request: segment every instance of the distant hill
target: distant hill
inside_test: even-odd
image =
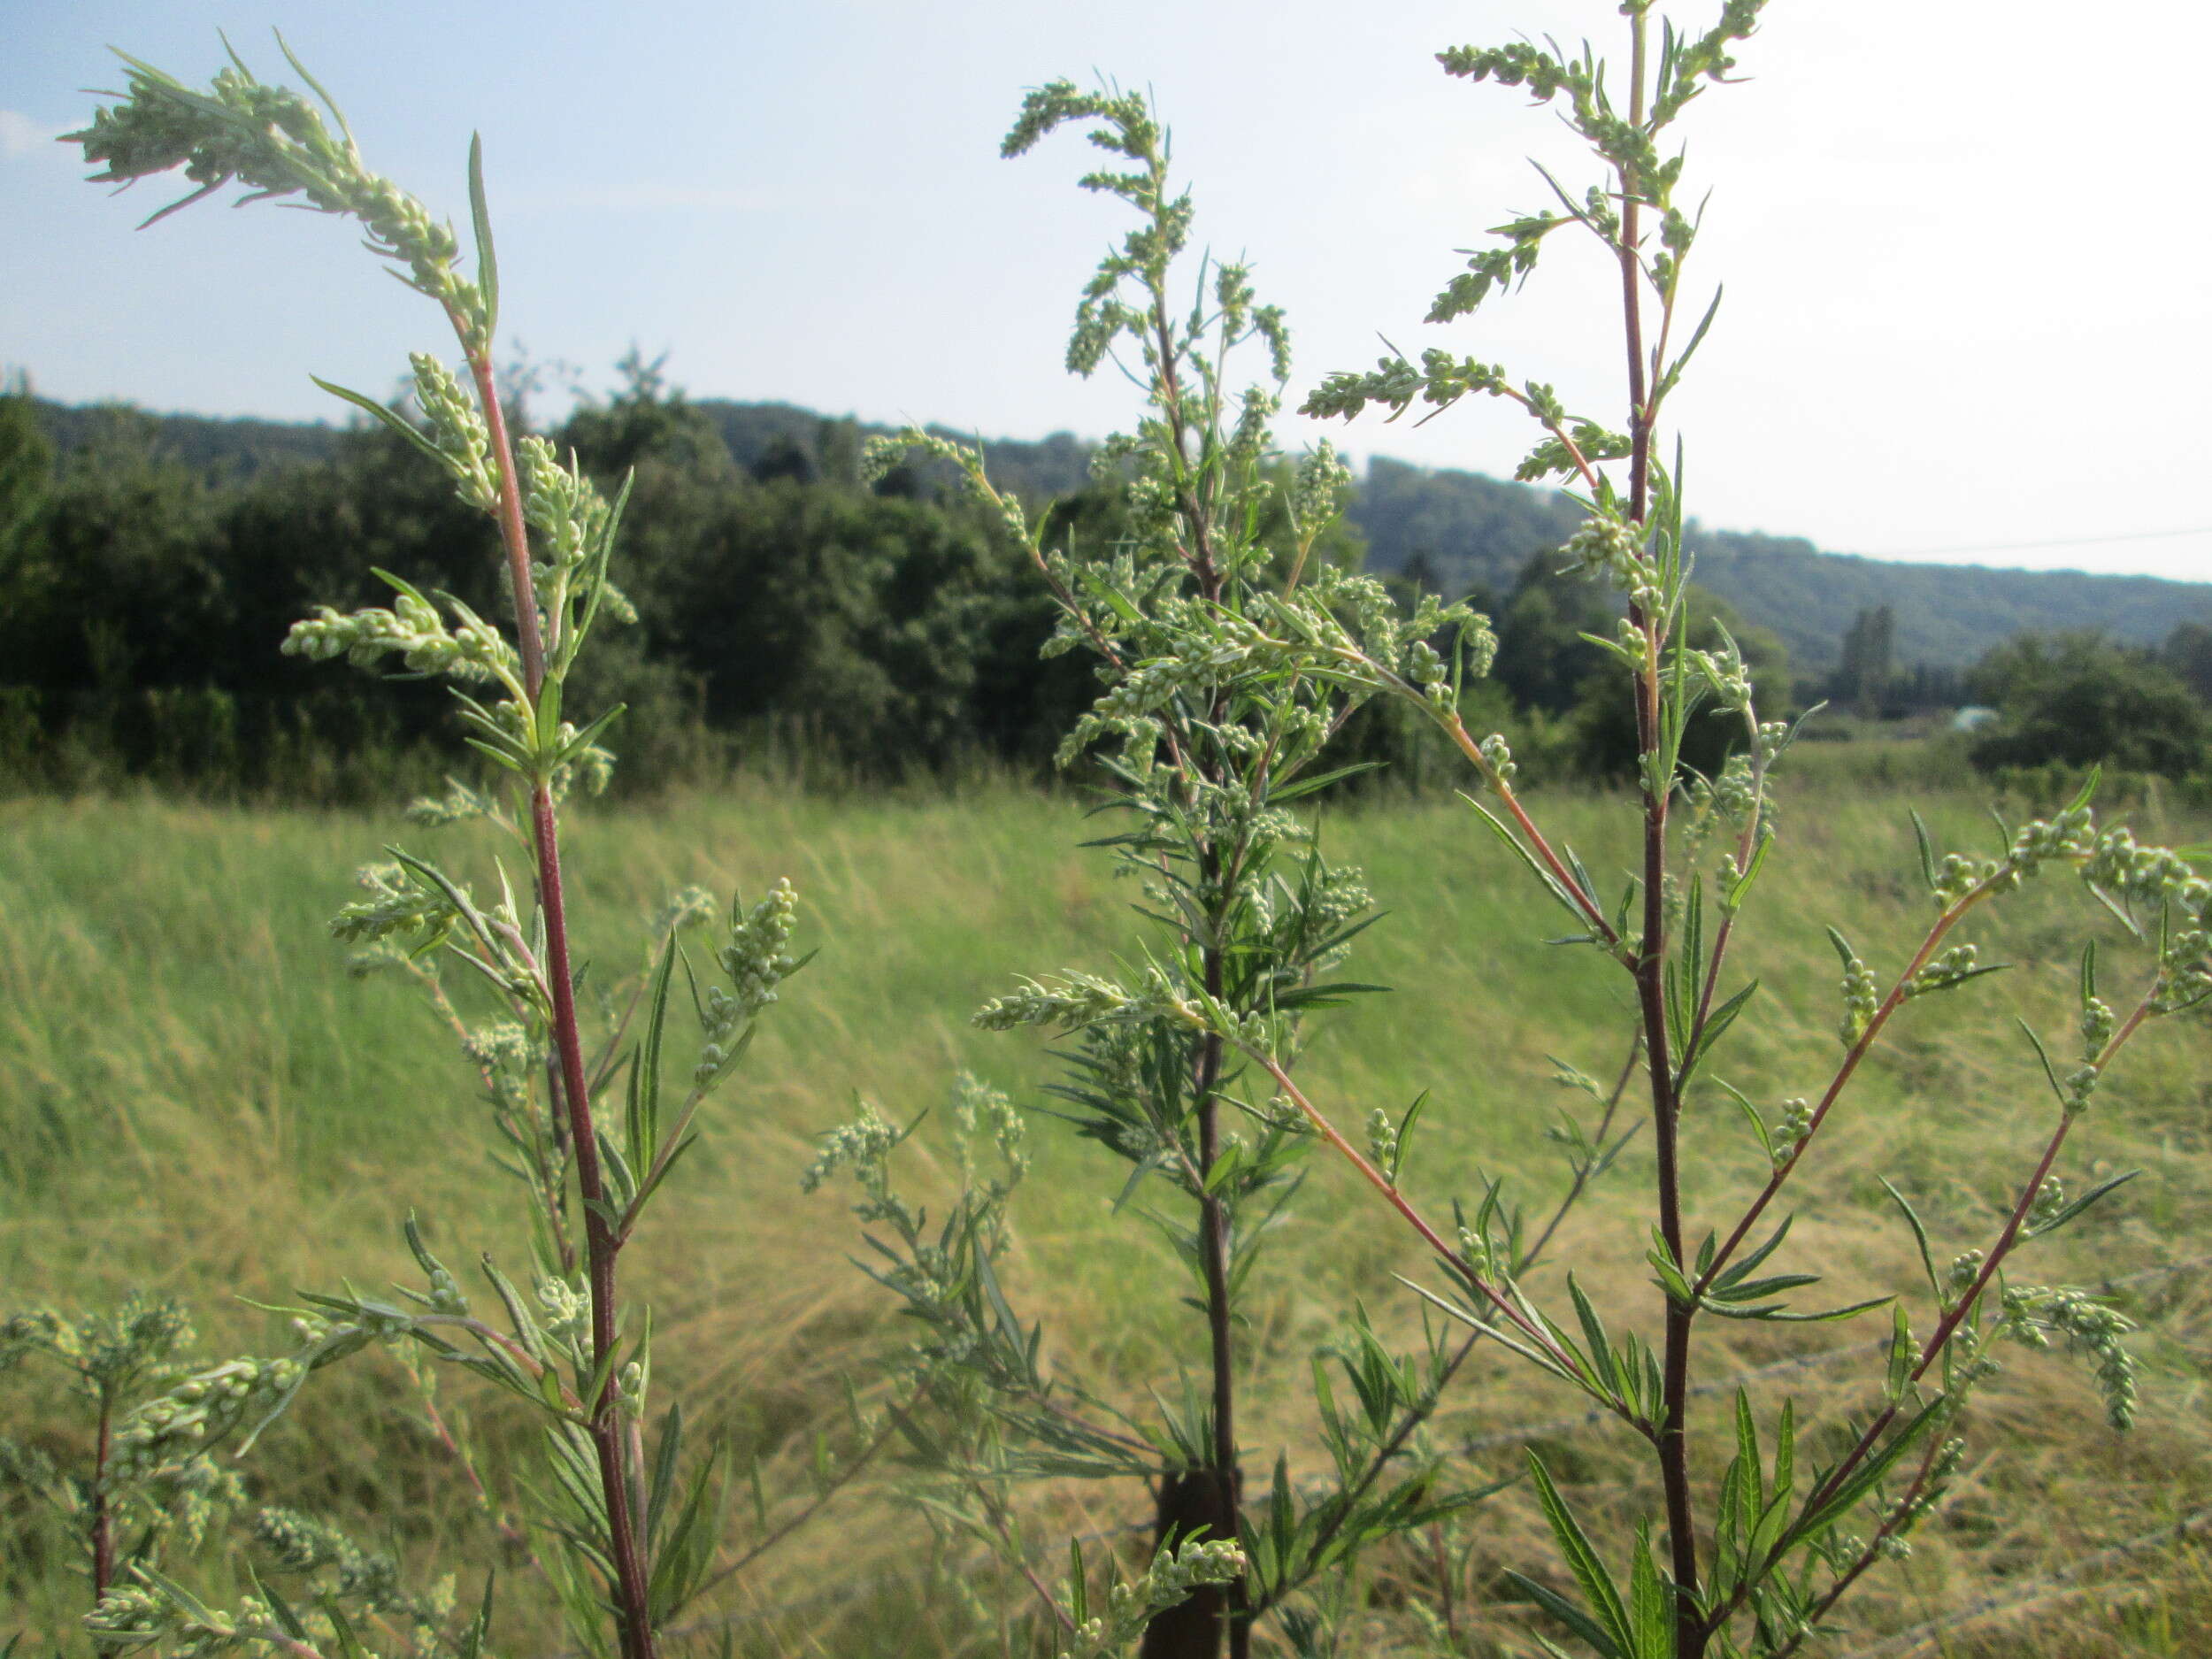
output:
[[[1820,552],[1809,540],[1709,529],[1694,524],[1689,539],[1698,582],[1730,601],[1747,619],[1771,629],[1784,641],[1799,669],[1821,669],[1835,662],[1840,637],[1859,611],[1888,604],[1896,618],[1895,656],[1900,663],[1964,667],[2003,639],[2023,631],[2097,628],[2135,644],[2155,644],[2183,620],[2212,619],[2212,585],[2150,578],[1900,562]],[[1418,559],[1431,584],[1455,592],[1509,589],[1532,556],[1563,541],[1578,523],[1579,511],[1559,493],[1462,472],[1427,470],[1375,457],[1350,515],[1366,534],[1372,566],[1394,572]]]
[[[2154,644],[2183,620],[2212,620],[2212,585],[2137,577],[1908,563],[1824,553],[1803,539],[1697,528],[1691,540],[1698,581],[1729,600],[1747,620],[1775,631],[1801,670],[1819,670],[1834,663],[1840,638],[1860,610],[1888,604],[1895,617],[1897,661],[1961,667],[2019,631],[2096,627],[2132,643]],[[1378,457],[1371,458],[1349,516],[1366,537],[1371,567],[1394,573],[1412,567],[1430,584],[1451,593],[1503,594],[1532,557],[1562,542],[1575,526],[1579,514],[1559,493],[1464,472],[1425,469]],[[265,468],[321,460],[332,454],[343,429],[326,424],[152,414],[110,406],[72,407],[38,400],[41,420],[62,451],[103,442],[127,442],[211,475],[242,477]],[[818,466],[825,431],[853,426],[795,405],[698,399],[741,466],[757,469],[787,455]],[[1065,432],[1037,441],[988,441],[994,472],[1026,500],[1038,503],[1087,484],[1092,445]]]
[[[122,404],[70,406],[35,398],[38,414],[49,439],[64,453],[88,446],[119,442],[143,449],[196,472],[216,476],[244,477],[268,467],[325,460],[334,452],[343,428],[320,422],[282,422],[248,418],[223,419],[185,414],[152,414]]]

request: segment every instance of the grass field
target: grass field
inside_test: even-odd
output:
[[[403,985],[349,979],[322,925],[393,826],[367,818],[92,799],[0,803],[0,1308],[93,1305],[137,1286],[190,1298],[210,1352],[273,1348],[272,1319],[236,1299],[401,1274],[397,1220],[412,1206],[448,1258],[522,1261],[463,1069]],[[837,1194],[798,1193],[811,1138],[864,1095],[902,1118],[939,1101],[964,1067],[1033,1102],[1048,1065],[1034,1041],[971,1030],[967,1014],[1019,973],[1110,964],[1136,930],[1072,803],[1008,787],[874,801],[792,797],[761,785],[583,818],[572,837],[585,939],[609,979],[632,970],[658,898],[687,881],[749,894],[787,873],[818,961],[792,986],[632,1270],[660,1307],[657,1377],[776,1468],[897,1333],[846,1256],[856,1233]],[[2212,1563],[2185,1538],[2075,1565],[2212,1504],[2205,1375],[2212,1356],[2212,1072],[2202,1025],[2171,1021],[2139,1041],[2061,1166],[2070,1188],[2137,1166],[2146,1176],[2020,1271],[2045,1282],[2112,1279],[2144,1327],[2145,1410],[2132,1435],[2111,1432],[2077,1363],[2022,1354],[1975,1409],[1967,1474],[1910,1561],[1876,1574],[1824,1651],[2062,1658],[2212,1652]],[[1540,944],[1555,921],[1463,805],[1429,801],[1340,810],[1324,826],[1332,855],[1362,864],[1388,918],[1362,938],[1356,972],[1396,988],[1331,1018],[1304,1073],[1346,1124],[1431,1089],[1419,1198],[1440,1208],[1486,1170],[1552,1193],[1550,1055],[1609,1074],[1626,1046],[1624,987],[1601,960]],[[2070,880],[2048,879],[1970,934],[2014,973],[1909,1009],[1868,1071],[1799,1202],[1791,1264],[1829,1273],[1837,1301],[1907,1285],[1911,1246],[1881,1199],[1878,1173],[1914,1194],[1944,1256],[1985,1240],[2046,1129],[2051,1105],[2010,1012],[2062,1033],[2080,938],[2116,931]],[[1721,1072],[1768,1106],[1817,1089],[1835,1056],[1833,921],[1886,975],[1926,921],[1903,806],[1843,772],[1784,795],[1785,841],[1739,966],[1763,985]],[[728,1585],[715,1604],[742,1653],[995,1653],[1025,1592],[933,1563],[925,1527],[864,1480],[826,1517]],[[1147,1231],[1107,1218],[1119,1170],[1041,1119],[1011,1283],[1057,1360],[1111,1376],[1133,1401],[1174,1384],[1194,1325]],[[495,1553],[392,1360],[372,1355],[325,1375],[246,1467],[257,1496],[326,1510],[406,1553],[480,1563]],[[1247,1447],[1317,1465],[1304,1406],[1307,1360],[1356,1297],[1402,1331],[1418,1322],[1393,1271],[1418,1272],[1420,1254],[1342,1171],[1322,1164],[1269,1261],[1247,1340],[1256,1370]],[[1519,1466],[1508,1431],[1551,1425],[1535,1441],[1585,1513],[1624,1519],[1649,1507],[1634,1448],[1522,1371],[1471,1365],[1436,1432],[1502,1476]],[[1471,1514],[1457,1621],[1465,1654],[1533,1653],[1525,1609],[1501,1604],[1498,1568],[1544,1560],[1533,1506],[1515,1489]],[[1628,1324],[1656,1324],[1638,1215],[1650,1170],[1634,1148],[1555,1252]],[[0,1640],[21,1624],[40,1653],[77,1609],[45,1537],[0,1509]],[[1757,1155],[1715,1095],[1687,1120],[1694,1214],[1720,1220],[1756,1179]],[[1872,1340],[1872,1325],[1708,1328],[1699,1362],[1706,1378]],[[1346,1655],[1438,1652],[1395,1608],[1431,1569],[1411,1557],[1377,1563],[1371,1620],[1347,1634]],[[1541,812],[1601,872],[1624,860],[1617,803],[1560,794]],[[1790,1389],[1839,1414],[1875,1386],[1864,1357],[1762,1377],[1760,1399]],[[1047,1494],[1059,1516],[1102,1530],[1144,1516],[1141,1490],[1095,1486]],[[68,1445],[53,1398],[17,1375],[0,1379],[6,1432]],[[509,1579],[501,1652],[550,1652],[520,1576]],[[1950,845],[1987,845],[1979,801],[1940,796],[1931,821]],[[1985,1598],[2007,1604],[1916,1647],[1881,1643]],[[442,1397],[498,1440],[514,1426],[460,1379]],[[2147,837],[2201,837],[2152,801],[2133,814]],[[1703,1399],[1703,1433],[1725,1426],[1720,1394]]]

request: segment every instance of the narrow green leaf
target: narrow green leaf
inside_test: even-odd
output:
[[[420,430],[406,419],[373,398],[311,374],[309,378],[319,388],[364,411],[387,427],[403,437],[444,471],[452,471],[452,461]]]
[[[1567,1599],[1540,1582],[1509,1569],[1502,1576],[1552,1617],[1566,1626],[1601,1659],[1632,1659],[1604,1629]],[[1565,1658],[1563,1649],[1540,1637],[1548,1653]]]
[[[1774,1162],[1775,1149],[1771,1135],[1760,1112],[1742,1093],[1721,1079],[1714,1079],[1714,1084],[1723,1089],[1739,1108],[1759,1146],[1763,1157],[1770,1164]]]
[[[482,170],[482,150],[480,134],[472,134],[468,163],[468,184],[473,231],[478,260],[477,286],[483,298],[486,311],[485,328],[488,338],[495,328],[499,300],[498,273]]]
[[[1636,1659],[1675,1659],[1676,1648],[1673,1594],[1662,1578],[1653,1556],[1649,1524],[1640,1525],[1632,1564],[1631,1589],[1632,1635]]]
[[[1526,1461],[1537,1495],[1556,1544],[1582,1591],[1597,1625],[1609,1640],[1606,1651],[1626,1657],[1633,1653],[1633,1635],[1626,1610],[1607,1570],[1570,1508],[1557,1490],[1540,1456],[1532,1448]]]
[[[1918,856],[1924,884],[1932,894],[1938,887],[1937,864],[1930,835],[1924,821],[1916,809],[1909,810],[1909,816],[1914,828]]]
[[[1786,1239],[1793,1221],[1793,1212],[1786,1217],[1768,1239],[1747,1256],[1740,1259],[1719,1276],[1716,1282],[1716,1288],[1724,1288],[1739,1283],[1771,1256]]]
[[[1885,1177],[1878,1177],[1878,1181],[1906,1218],[1914,1235],[1919,1256],[1932,1290],[1940,1298],[1942,1286],[1933,1265],[1931,1248],[1925,1228],[1914,1208],[1900,1191]]]
[[[2025,1228],[2025,1237],[2040,1237],[2051,1233],[2066,1225],[2112,1192],[2139,1177],[2144,1171],[2139,1169],[2108,1179],[2065,1205],[2047,1220]]]
[[[2062,1105],[2067,1103],[2069,1097],[2055,1071],[2044,1044],[2035,1032],[2022,1019],[2016,1016],[2015,1023],[2030,1041],[2053,1094]]]

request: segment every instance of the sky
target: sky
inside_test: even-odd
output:
[[[56,135],[81,124],[117,75],[111,44],[200,83],[221,64],[220,28],[267,80],[284,76],[273,25],[344,105],[370,165],[464,222],[468,137],[482,133],[508,343],[601,389],[634,343],[694,396],[785,401],[873,421],[923,419],[993,436],[1104,435],[1133,418],[1132,388],[1110,373],[1085,383],[1060,366],[1076,293],[1124,221],[1119,205],[1073,188],[1094,153],[1069,134],[1011,163],[995,150],[1025,88],[1058,76],[1149,87],[1171,128],[1205,244],[1251,261],[1261,296],[1286,308],[1297,346],[1291,404],[1325,372],[1369,366],[1388,340],[1495,359],[1594,412],[1622,403],[1617,279],[1595,245],[1555,239],[1529,288],[1449,327],[1420,319],[1485,228],[1546,201],[1531,155],[1571,182],[1594,178],[1561,123],[1518,93],[1446,78],[1437,50],[1548,35],[1620,50],[1612,0],[1396,0],[1363,8],[1306,0],[957,0],[580,4],[569,0],[0,0],[0,359],[47,396],[223,415],[335,419],[309,373],[386,395],[442,325],[424,302],[381,275],[340,223],[261,204],[234,213],[211,201],[142,232],[158,180],[111,200]],[[2212,435],[2212,219],[2201,202],[2202,73],[2212,54],[2212,8],[2164,0],[2129,7],[2125,36],[2066,0],[1778,0],[1739,58],[1747,81],[1699,98],[1675,130],[1689,148],[1684,199],[1712,196],[1685,287],[1727,288],[1713,332],[1670,408],[1686,443],[1689,511],[1709,526],[1805,535],[1835,552],[2212,580],[2212,507],[2202,487]],[[1280,440],[1507,476],[1533,435],[1524,416],[1494,403],[1415,424],[1280,422]]]

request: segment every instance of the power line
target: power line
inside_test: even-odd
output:
[[[2100,536],[2066,538],[1996,544],[1981,544],[1899,550],[1862,556],[1885,559],[1892,559],[1959,554],[2026,550],[2056,548],[2095,546],[2212,534],[2212,526],[2198,526]]]

